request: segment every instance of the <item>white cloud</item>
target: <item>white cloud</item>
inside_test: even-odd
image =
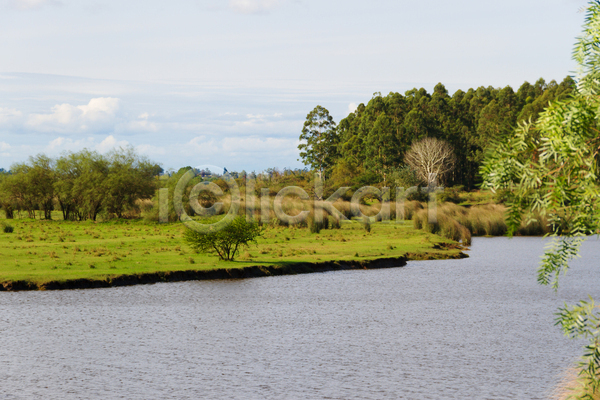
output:
[[[156,132],[159,128],[157,124],[149,121],[150,113],[145,112],[140,114],[136,120],[132,120],[128,122],[120,124],[116,127],[115,131],[118,133],[146,132]]]
[[[93,131],[113,129],[117,121],[117,115],[120,105],[119,99],[108,97],[92,98],[87,105],[74,106],[66,103],[54,106],[51,113],[47,114],[30,114],[27,123],[29,127],[39,131],[53,131],[72,132]]]
[[[117,141],[117,140],[113,135],[109,135],[99,144],[95,146],[96,150],[97,150],[102,153],[104,153],[118,147],[125,147],[129,145],[130,144],[126,141]]]
[[[348,105],[348,112],[350,113],[354,113],[356,111],[357,107],[356,103],[353,102]]]
[[[58,137],[49,142],[47,146],[42,150],[46,153],[53,155],[57,155],[64,151],[78,151],[84,148],[93,149],[98,151],[101,153],[105,153],[117,147],[125,147],[130,144],[126,141],[118,141],[113,135],[109,135],[99,142],[98,143],[99,138],[89,137],[87,138],[74,140],[66,137]]]
[[[58,1],[52,0],[5,0],[1,2],[6,4],[12,8],[24,10],[33,9],[39,8],[45,5],[57,5],[62,4]]]
[[[10,108],[4,108],[0,107],[0,123],[4,123],[3,124],[8,122],[13,121],[22,117],[22,113],[18,110]]]
[[[8,143],[4,142],[0,142],[0,151],[4,151],[3,152],[8,150],[12,148],[11,147]]]
[[[82,139],[74,140],[70,138],[62,137],[58,137],[50,141],[43,151],[50,154],[58,154],[64,151],[77,151],[87,147],[88,148],[93,148],[96,144],[93,138]]]
[[[266,13],[271,10],[275,8],[280,5],[280,0],[229,0],[229,6],[234,12],[244,14],[259,14]]]

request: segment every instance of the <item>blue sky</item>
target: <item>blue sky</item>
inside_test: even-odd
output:
[[[179,1],[0,0],[0,168],[42,152],[52,156],[86,147],[104,152],[116,146],[131,145],[167,169],[190,165],[214,164],[233,170],[261,170],[271,167],[302,167],[297,150],[298,139],[306,114],[318,104],[329,109],[336,122],[345,117],[356,104],[368,102],[374,92],[403,92],[416,86],[430,90],[440,81],[451,91],[481,86],[519,86],[525,81],[535,82],[539,77],[560,81],[574,69],[570,51],[584,19],[582,0],[422,1],[211,0]]]

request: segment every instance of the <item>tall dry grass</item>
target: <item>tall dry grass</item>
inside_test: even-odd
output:
[[[438,234],[449,239],[468,245],[471,245],[471,232],[454,217],[453,217],[451,213],[438,209],[436,213],[436,218],[435,222],[431,222],[428,217],[428,209],[421,209],[414,214],[412,218],[413,224],[416,229],[421,229],[431,233]]]
[[[596,389],[595,391],[588,385],[586,385],[586,380],[579,376],[575,367],[572,367],[566,370],[556,387],[550,395],[550,399],[555,400],[572,400],[577,399],[600,400],[600,390]]]
[[[420,209],[412,205],[413,209],[412,220],[415,228],[425,230],[467,244],[471,243],[471,236],[503,236],[509,231],[505,221],[506,211],[505,205],[491,204],[469,207],[460,206],[453,203],[444,203],[436,206],[437,223],[429,223],[427,205],[422,205]],[[523,236],[541,236],[552,231],[545,217],[536,214],[531,221],[523,220],[516,234]],[[408,216],[410,212],[404,212]]]

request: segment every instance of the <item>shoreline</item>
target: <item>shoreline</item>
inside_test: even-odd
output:
[[[137,274],[126,274],[111,276],[101,279],[93,279],[83,278],[63,281],[33,282],[23,280],[0,282],[0,291],[62,290],[85,289],[104,288],[145,284],[152,284],[162,282],[177,282],[201,280],[232,279],[243,279],[272,276],[291,275],[346,270],[396,268],[405,266],[407,261],[457,259],[468,258],[467,254],[460,251],[449,253],[408,253],[403,256],[360,260],[310,262],[300,262],[281,265],[259,265],[236,268],[225,268],[201,270],[189,270],[161,271]]]

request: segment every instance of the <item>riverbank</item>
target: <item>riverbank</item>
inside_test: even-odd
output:
[[[9,221],[15,230],[11,233],[0,233],[0,256],[4,261],[0,267],[0,290],[43,290],[105,287],[175,281],[213,279],[231,279],[352,269],[390,268],[405,265],[407,260],[460,258],[466,256],[455,243],[436,235],[415,229],[409,224],[373,224],[370,232],[366,232],[360,223],[344,224],[341,229],[324,230],[317,234],[311,234],[307,228],[268,227],[256,245],[244,251],[235,262],[220,261],[214,256],[195,254],[181,241],[184,228],[181,224],[160,225],[137,220],[122,220],[97,223],[85,222],[26,220]]]
[[[240,279],[273,276],[302,274],[344,270],[395,268],[405,266],[407,262],[413,258],[419,260],[448,259],[457,259],[469,257],[464,252],[455,252],[439,253],[431,253],[415,254],[401,257],[364,260],[333,261],[309,263],[303,262],[264,266],[258,265],[235,268],[228,268],[205,270],[187,270],[146,273],[141,274],[108,276],[104,279],[90,279],[84,278],[61,281],[53,281],[37,283],[30,281],[11,281],[0,284],[0,291],[35,290],[54,290],[102,288],[143,284],[151,284],[161,282],[174,282],[198,280],[231,279]]]

